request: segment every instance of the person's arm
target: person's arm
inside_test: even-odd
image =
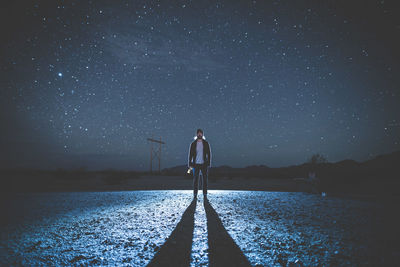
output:
[[[209,143],[209,155],[208,164],[210,168],[211,166],[211,156],[212,158],[211,154],[212,156],[211,151],[211,147]]]
[[[192,153],[191,152],[192,144],[191,142],[189,146],[188,159],[188,168],[192,166],[191,163]]]

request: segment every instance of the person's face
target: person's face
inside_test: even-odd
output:
[[[203,135],[200,131],[197,133],[198,140],[199,139],[201,139]]]

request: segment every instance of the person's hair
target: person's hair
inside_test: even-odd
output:
[[[199,131],[200,132],[203,134],[203,130],[199,128],[200,129],[197,129],[196,135]]]

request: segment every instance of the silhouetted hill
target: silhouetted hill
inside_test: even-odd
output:
[[[319,192],[324,192],[346,194],[358,193],[362,194],[391,195],[398,195],[400,191],[400,150],[392,153],[378,156],[372,159],[362,162],[351,160],[344,160],[333,163],[326,162],[322,163],[306,163],[286,167],[272,168],[265,165],[252,165],[241,168],[236,168],[225,165],[210,168],[210,188],[216,189],[290,191],[309,191],[310,180],[292,178],[306,178],[311,171],[315,172],[317,179],[315,183]],[[95,171],[88,171],[84,169],[70,170],[59,169],[55,170],[15,169],[6,169],[0,170],[0,191],[4,193],[9,192],[54,191],[128,190],[183,189],[191,189],[192,174],[187,174],[187,165],[182,165],[164,169],[161,174],[156,173],[152,174],[145,172],[111,170]]]
[[[348,160],[344,160],[336,162],[335,164],[348,168],[357,167],[361,164],[360,163],[354,160],[346,159]]]
[[[393,168],[394,167],[398,168],[400,163],[400,151],[396,151],[389,154],[379,155],[374,158],[375,159],[368,160],[362,163],[362,165],[368,168],[389,169]]]
[[[251,177],[274,178],[292,178],[307,177],[310,171],[315,171],[318,177],[324,179],[348,180],[371,179],[387,179],[400,177],[400,151],[378,156],[373,159],[362,162],[361,163],[354,160],[348,159],[329,164],[329,162],[316,164],[306,163],[285,167],[273,168],[263,165],[252,165],[242,168],[236,168],[225,165],[210,168],[210,173],[215,177]],[[161,171],[163,175],[186,175],[187,167],[185,164],[170,168],[166,168]]]

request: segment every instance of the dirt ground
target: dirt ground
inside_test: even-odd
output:
[[[378,200],[334,197],[300,192],[243,191],[227,190],[209,190],[208,200],[204,200],[200,190],[198,198],[193,201],[192,190],[147,190],[141,191],[68,192],[22,193],[15,194],[3,201],[0,243],[0,265],[21,265],[26,266],[49,265],[77,265],[168,266],[358,266],[396,266],[400,259],[399,234],[398,226],[400,222],[396,206],[398,201],[386,199]]]
[[[34,176],[26,175],[16,176],[6,180],[4,178],[0,180],[3,184],[1,190],[5,192],[11,191],[20,192],[45,192],[90,191],[108,191],[141,190],[189,190],[193,188],[193,176],[166,176],[156,175],[128,176],[121,179],[116,173],[110,176],[100,175],[92,175],[86,174],[76,178],[73,173],[65,177],[55,176]],[[302,182],[298,182],[294,179],[266,178],[248,178],[234,177],[236,178],[220,177],[217,178],[210,175],[208,182],[208,188],[215,190],[241,190],[264,191],[311,191],[310,186]]]

